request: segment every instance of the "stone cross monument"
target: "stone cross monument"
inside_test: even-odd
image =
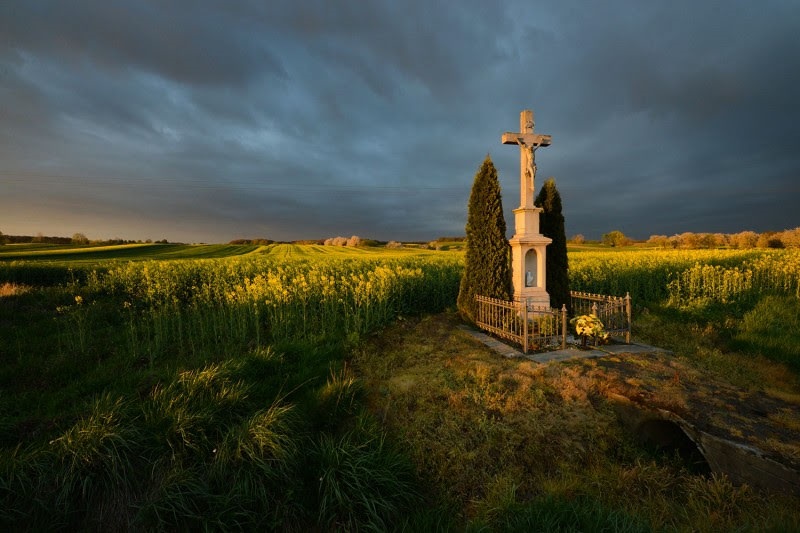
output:
[[[529,306],[550,306],[550,299],[546,289],[546,246],[553,241],[539,233],[539,216],[542,209],[534,206],[536,165],[535,160],[535,152],[538,148],[549,146],[551,142],[551,136],[534,133],[533,111],[524,109],[520,114],[520,133],[505,132],[501,138],[503,144],[517,144],[520,150],[520,206],[513,211],[515,216],[515,234],[509,241],[512,248],[512,281],[515,300],[526,301]]]

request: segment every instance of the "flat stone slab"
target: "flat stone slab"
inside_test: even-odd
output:
[[[488,335],[480,331],[474,329],[466,325],[458,325],[458,329],[466,333],[477,340],[501,355],[508,358],[522,357],[524,356],[523,352]]]
[[[575,359],[584,359],[600,357],[609,355],[628,354],[664,353],[672,353],[661,348],[640,344],[615,344],[595,346],[585,350],[573,347],[530,354],[525,354],[520,350],[482,332],[461,324],[458,328],[504,357],[509,358],[525,358],[538,363],[547,363],[557,361],[563,361]]]

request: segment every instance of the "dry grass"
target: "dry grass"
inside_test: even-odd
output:
[[[5,282],[0,285],[0,298],[7,297],[16,296],[24,294],[30,291],[32,288],[26,285]]]
[[[464,520],[488,524],[514,505],[532,505],[550,497],[573,502],[585,498],[631,517],[640,517],[653,527],[714,531],[799,523],[800,515],[785,511],[787,505],[796,507],[797,499],[787,502],[731,485],[727,480],[690,474],[676,457],[660,456],[644,449],[619,424],[607,398],[617,394],[636,397],[676,411],[692,409],[692,390],[708,376],[670,357],[654,362],[641,355],[541,365],[522,359],[504,359],[456,328],[457,317],[447,314],[399,323],[368,342],[354,358],[355,371],[365,383],[368,404],[411,455],[419,474],[436,498],[461,510]],[[737,505],[716,506],[727,497]]]

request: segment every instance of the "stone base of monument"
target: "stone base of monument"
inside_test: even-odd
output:
[[[528,290],[514,295],[515,301],[525,302],[529,312],[534,312],[543,308],[549,311],[550,309],[550,297],[546,290],[537,287],[532,289],[537,289],[535,290]]]

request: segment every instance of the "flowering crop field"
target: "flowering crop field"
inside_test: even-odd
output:
[[[440,310],[455,303],[463,261],[461,255],[416,249],[351,248],[328,246],[279,244],[263,246],[183,245],[138,245],[77,249],[41,249],[24,251],[0,263],[0,281],[35,284],[44,277],[44,283],[63,281],[69,286],[75,301],[58,306],[63,327],[63,343],[72,347],[81,344],[70,337],[88,338],[86,316],[94,314],[91,304],[102,304],[106,310],[115,305],[126,323],[127,343],[132,351],[147,353],[149,357],[162,350],[196,350],[205,339],[226,347],[285,339],[302,340],[365,334],[400,316]]]
[[[437,255],[378,258],[374,255],[346,257],[340,254],[317,255],[311,260],[302,249],[287,255],[256,255],[240,258],[200,261],[130,262],[111,267],[101,274],[89,276],[85,287],[89,294],[109,294],[117,296],[130,316],[130,346],[150,346],[154,339],[226,338],[226,344],[282,340],[319,339],[334,336],[361,335],[384,325],[399,316],[440,310],[454,304],[463,265],[459,257]]]
[[[636,304],[668,303],[678,306],[709,302],[725,303],[751,301],[767,294],[790,295],[800,297],[800,251],[795,249],[783,250],[762,249],[748,250],[643,250],[632,249],[620,251],[572,251],[569,255],[571,289],[605,294],[622,295],[629,291]]]

